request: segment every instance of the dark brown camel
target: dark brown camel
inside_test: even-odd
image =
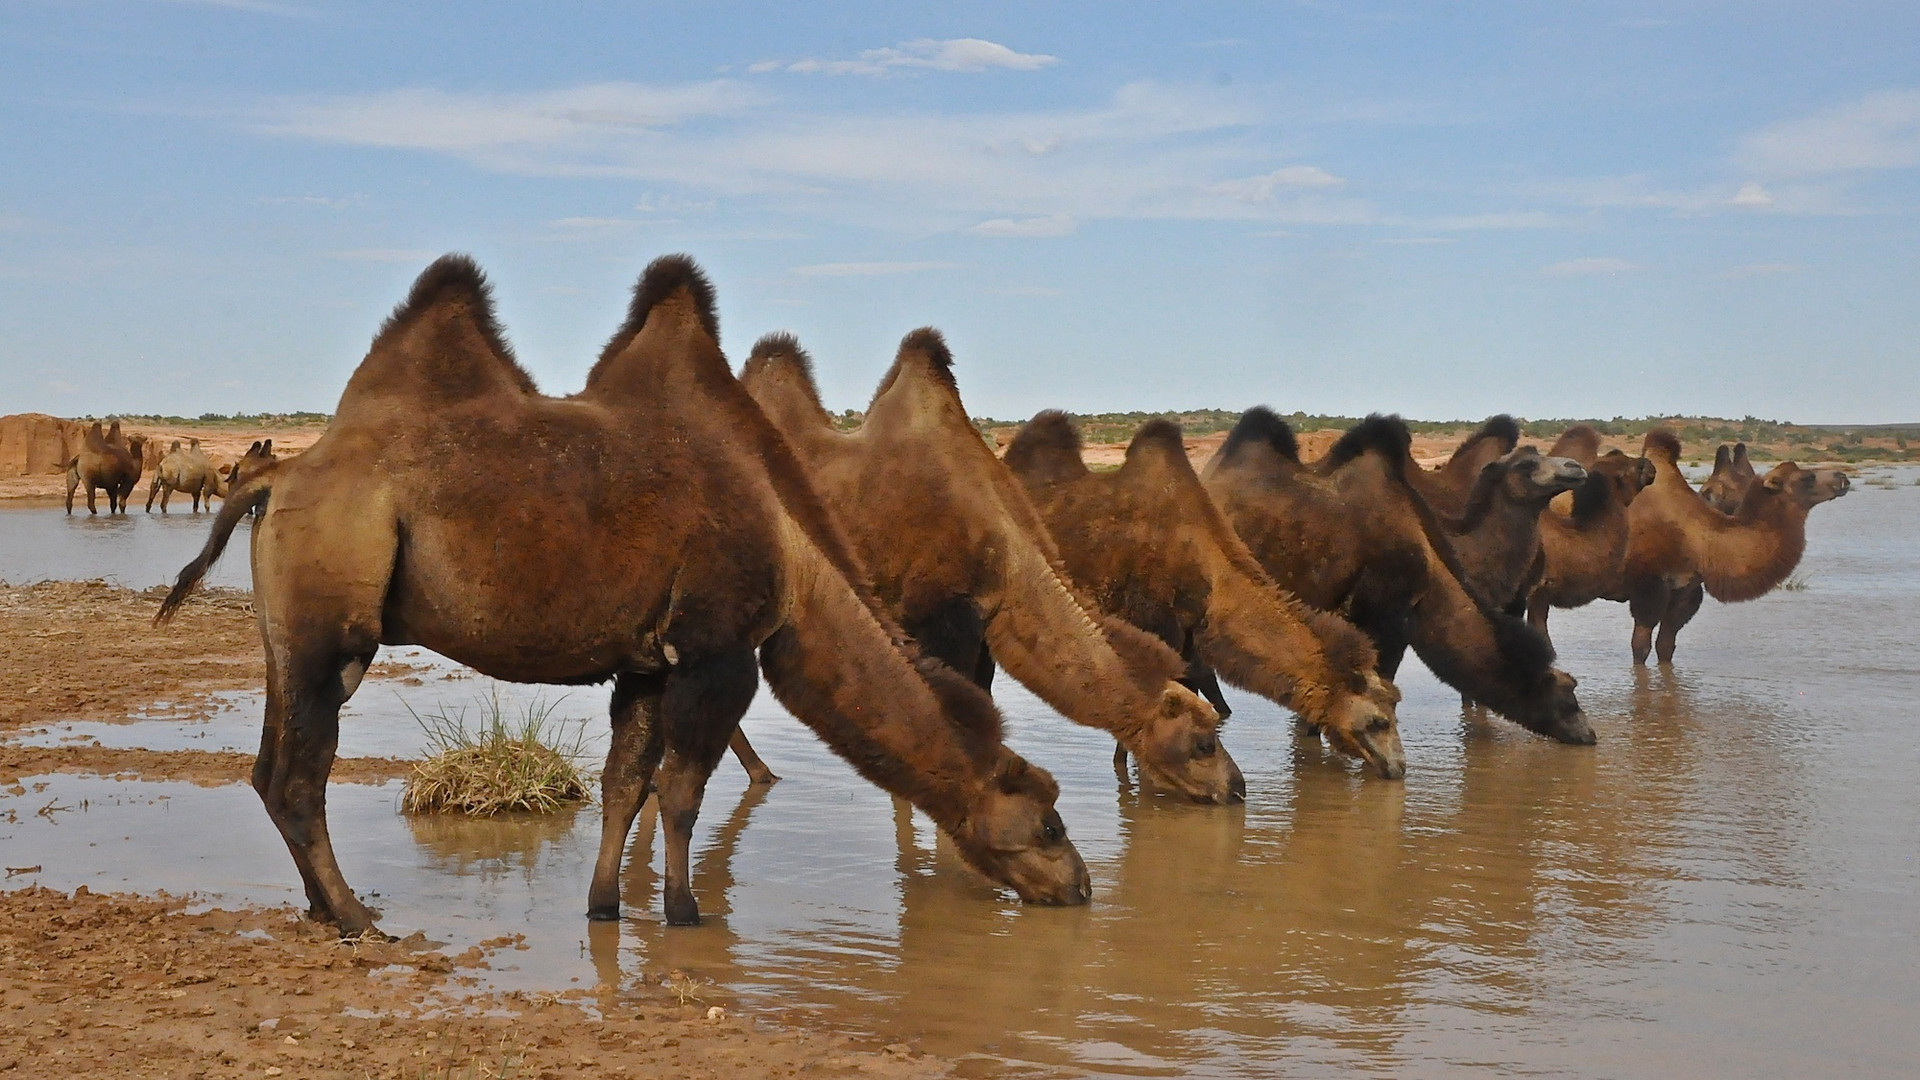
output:
[[[1437,469],[1428,470],[1415,465],[1407,470],[1408,479],[1436,511],[1444,515],[1462,514],[1484,468],[1516,450],[1521,435],[1517,422],[1508,414],[1499,414],[1487,419],[1479,430],[1460,443],[1446,462]]]
[[[1323,730],[1336,750],[1359,759],[1389,779],[1404,776],[1405,760],[1394,712],[1400,693],[1376,674],[1377,656],[1366,636],[1337,617],[1307,607],[1281,590],[1261,568],[1204,489],[1185,454],[1180,428],[1168,421],[1151,421],[1137,432],[1118,471],[1094,474],[1083,463],[1079,434],[1065,414],[1046,410],[1026,424],[1008,447],[1006,462],[1027,489],[1057,544],[1070,577],[1093,597],[1101,609],[1157,636],[1179,651],[1223,714],[1227,711],[1214,675],[1293,710],[1316,738]]]
[[[1723,444],[1717,448],[1714,470],[1706,482],[1698,489],[1700,494],[1711,506],[1730,514],[1738,512],[1741,498],[1757,474],[1749,459],[1747,443],[1739,442],[1730,446]]]
[[[501,338],[484,278],[469,258],[448,255],[424,271],[351,378],[325,435],[299,456],[241,474],[203,552],[185,568],[158,615],[169,618],[218,556],[243,513],[264,506],[252,533],[254,593],[268,659],[266,722],[252,780],[291,850],[316,917],[353,934],[372,929],[375,915],[351,891],[337,866],[325,822],[325,782],[337,744],[337,717],[382,644],[419,644],[505,681],[583,684],[612,680],[613,738],[603,779],[601,844],[588,901],[592,917],[617,918],[623,842],[647,791],[656,787],[667,834],[666,919],[680,925],[699,919],[688,876],[688,845],[705,782],[756,690],[754,651],[773,694],[869,780],[914,802],[944,830],[970,864],[1031,902],[1081,903],[1090,895],[1086,871],[1054,808],[1054,780],[1003,746],[998,713],[979,689],[915,650],[873,603],[862,569],[788,448],[733,377],[719,346],[711,285],[685,255],[656,259],[638,283],[627,318],[575,397],[542,397]]]
[[[110,513],[123,513],[143,471],[145,436],[134,436],[130,439],[122,437],[120,421],[115,420],[106,434],[102,435],[100,422],[95,421],[85,435],[81,451],[67,464],[66,511],[71,515],[76,488],[85,487],[88,513],[97,514],[95,490],[104,490],[108,497]]]
[[[1463,584],[1485,604],[1517,616],[1524,613],[1527,596],[1545,570],[1540,537],[1540,519],[1556,495],[1572,490],[1587,479],[1586,469],[1571,458],[1545,456],[1532,446],[1520,447],[1483,467],[1474,487],[1458,517],[1443,516],[1465,575]]]
[[[189,447],[183,449],[179,440],[174,441],[169,451],[155,468],[145,509],[150,513],[157,495],[163,513],[167,512],[171,494],[177,491],[191,496],[193,512],[199,513],[203,497],[210,511],[213,497],[224,494],[225,482],[209,456],[201,449],[199,439],[193,438]]]
[[[1644,454],[1655,466],[1655,481],[1637,496],[1629,512],[1630,536],[1625,570],[1628,602],[1635,622],[1632,644],[1634,663],[1643,664],[1656,650],[1660,664],[1671,664],[1678,633],[1697,612],[1705,593],[1725,603],[1751,600],[1769,592],[1791,573],[1805,550],[1805,519],[1813,506],[1847,494],[1851,482],[1841,470],[1809,470],[1787,461],[1748,483],[1734,516],[1715,509],[1691,486],[1677,467],[1682,445],[1673,432],[1658,427],[1646,434]]]
[[[1554,666],[1551,646],[1521,620],[1477,602],[1461,582],[1461,570],[1443,526],[1406,477],[1410,436],[1399,418],[1373,416],[1346,433],[1323,460],[1310,468],[1300,462],[1292,429],[1269,409],[1248,410],[1202,473],[1204,483],[1257,560],[1279,584],[1310,606],[1344,615],[1374,639],[1383,677],[1392,678],[1409,644],[1441,681],[1532,731],[1569,743],[1592,744],[1595,736],[1577,701],[1574,678]]]
[[[1122,747],[1136,755],[1147,783],[1207,803],[1237,802],[1245,796],[1244,780],[1217,735],[1219,717],[1205,699],[1177,681],[1186,671],[1181,658],[1149,634],[1083,606],[1060,567],[1060,556],[1022,487],[973,426],[957,388],[950,350],[937,330],[921,329],[906,335],[856,431],[838,431],[820,401],[809,358],[789,334],[768,335],[755,346],[740,381],[807,467],[815,488],[850,539],[887,611],[926,651],[987,688],[997,665],[1071,721],[1109,732]]]
[[[1544,567],[1541,578],[1528,597],[1528,621],[1543,635],[1547,635],[1550,608],[1576,608],[1600,599],[1626,601],[1625,567],[1629,533],[1629,507],[1652,477],[1651,462],[1613,450],[1588,462],[1588,478],[1572,494],[1570,513],[1562,514],[1556,509],[1542,513],[1539,518]]]

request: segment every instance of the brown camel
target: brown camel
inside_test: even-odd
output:
[[[210,511],[213,497],[225,495],[225,483],[209,456],[201,449],[199,439],[192,438],[190,447],[183,449],[180,441],[175,440],[154,471],[145,509],[150,512],[157,495],[163,512],[167,512],[170,495],[176,491],[191,495],[193,511],[198,514],[203,496]]]
[[[337,743],[338,713],[383,644],[418,644],[507,681],[583,684],[612,680],[612,744],[603,778],[601,844],[588,900],[592,917],[617,918],[621,849],[647,790],[656,789],[667,834],[665,909],[670,924],[697,922],[687,852],[704,785],[756,690],[754,651],[774,696],[871,781],[912,801],[935,821],[971,865],[1034,903],[1084,903],[1090,892],[1086,870],[1054,809],[1055,781],[1003,746],[998,712],[978,688],[913,648],[875,605],[860,566],[789,449],[734,378],[719,347],[712,286],[687,256],[658,258],[638,281],[626,322],[610,341],[577,396],[543,397],[500,336],[485,278],[469,258],[448,255],[429,267],[379,332],[346,388],[326,433],[306,452],[249,474],[231,490],[202,553],[184,569],[157,617],[169,618],[204,574],[248,507],[264,507],[252,533],[254,595],[268,660],[266,719],[252,780],[291,850],[316,917],[353,934],[373,928],[374,914],[348,888],[333,854],[325,819],[325,783]]]
[[[1224,716],[1228,712],[1214,676],[1294,710],[1309,730],[1392,780],[1404,776],[1405,760],[1394,714],[1400,693],[1376,674],[1377,654],[1364,634],[1335,616],[1312,610],[1281,590],[1253,558],[1201,484],[1186,455],[1179,427],[1165,420],[1150,421],[1137,432],[1118,471],[1094,474],[1084,464],[1079,433],[1064,413],[1045,410],[1026,423],[1008,448],[1006,462],[1028,491],[1058,546],[1070,577],[1090,593],[1101,609],[1157,636],[1179,651]]]
[[[1483,467],[1458,517],[1443,516],[1465,575],[1462,583],[1485,604],[1517,616],[1524,613],[1527,596],[1544,571],[1540,521],[1554,497],[1585,482],[1587,470],[1572,458],[1541,455],[1535,447],[1519,447]]]
[[[1540,537],[1545,564],[1539,581],[1528,597],[1528,621],[1544,636],[1548,635],[1548,621],[1551,607],[1576,608],[1600,599],[1626,601],[1625,569],[1629,532],[1629,505],[1652,478],[1651,462],[1614,450],[1588,461],[1588,478],[1572,494],[1570,514],[1550,510],[1539,515]]]
[[[122,437],[120,422],[116,419],[104,436],[98,421],[93,423],[84,437],[82,449],[67,465],[66,510],[71,515],[76,488],[86,488],[86,504],[90,514],[97,513],[95,490],[104,490],[108,497],[110,513],[123,513],[140,478],[143,468],[145,436],[134,436],[130,439]]]
[[[1019,483],[973,427],[956,385],[950,350],[937,330],[920,329],[906,335],[856,431],[838,431],[820,401],[809,358],[790,334],[768,335],[755,346],[740,381],[794,450],[870,573],[879,601],[921,647],[987,689],[997,665],[1075,723],[1107,731],[1140,761],[1143,781],[1202,802],[1227,803],[1244,799],[1244,780],[1217,736],[1219,717],[1207,702],[1180,681],[1186,664],[1159,640],[1120,620],[1101,617],[1074,595],[1051,538]]]
[[[1448,460],[1435,471],[1414,466],[1407,471],[1408,479],[1434,509],[1443,514],[1457,515],[1462,513],[1484,468],[1516,450],[1521,435],[1517,422],[1508,414],[1499,414],[1487,419],[1480,429],[1459,444]]]
[[[1729,514],[1737,512],[1743,495],[1757,474],[1749,459],[1747,443],[1739,442],[1730,446],[1723,444],[1717,448],[1714,470],[1706,482],[1698,489],[1701,496],[1715,508]]]
[[[1629,512],[1630,533],[1625,572],[1627,597],[1635,624],[1632,643],[1634,664],[1643,664],[1656,650],[1660,664],[1671,663],[1679,630],[1699,611],[1703,592],[1723,602],[1741,602],[1762,596],[1788,577],[1805,551],[1805,519],[1813,506],[1847,494],[1851,482],[1845,473],[1837,469],[1809,470],[1787,461],[1749,482],[1740,499],[1738,513],[1730,515],[1714,508],[1691,486],[1677,467],[1682,445],[1673,432],[1658,427],[1645,436],[1644,454],[1655,466],[1655,481],[1637,496]]]
[[[1409,644],[1441,681],[1532,731],[1574,744],[1593,744],[1595,736],[1578,703],[1573,677],[1554,667],[1552,646],[1522,621],[1478,602],[1461,582],[1462,573],[1449,536],[1406,477],[1410,436],[1398,417],[1372,416],[1346,433],[1312,469],[1300,463],[1294,432],[1272,411],[1256,407],[1245,414],[1201,474],[1206,487],[1258,561],[1279,584],[1312,607],[1343,614],[1375,641],[1383,677],[1392,678]]]

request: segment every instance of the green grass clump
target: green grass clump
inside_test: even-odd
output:
[[[416,720],[426,732],[431,750],[429,757],[415,766],[402,797],[402,811],[415,814],[453,812],[482,817],[509,812],[552,813],[586,801],[591,797],[587,779],[574,764],[583,745],[584,723],[569,740],[565,733],[567,721],[553,718],[554,707],[537,701],[529,705],[518,722],[508,720],[496,693],[481,702],[478,723],[469,729],[465,707],[452,712],[445,708]]]

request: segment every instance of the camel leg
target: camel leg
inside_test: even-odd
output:
[[[370,641],[360,649],[305,650],[268,661],[283,669],[279,679],[270,679],[269,709],[253,780],[270,817],[282,835],[304,881],[310,902],[310,918],[336,924],[343,937],[375,932],[374,913],[357,898],[346,883],[333,854],[325,816],[325,784],[337,749],[339,709],[356,689],[376,650]]]
[[[1124,783],[1129,779],[1128,769],[1129,757],[1129,751],[1125,744],[1116,742],[1113,758],[1113,766],[1117,779]]]
[[[1543,591],[1537,590],[1529,597],[1526,615],[1528,622],[1551,644],[1548,628],[1551,606]]]
[[[749,649],[678,664],[669,674],[661,701],[661,718],[666,734],[666,752],[659,771],[656,790],[665,838],[664,908],[668,925],[696,925],[699,921],[698,907],[690,887],[690,841],[707,781],[757,690],[758,676],[754,653]]]
[[[770,785],[780,780],[757,754],[740,728],[736,727],[728,745],[738,761],[748,774],[751,785]]]
[[[1226,701],[1215,671],[1209,666],[1194,657],[1195,650],[1189,641],[1186,675],[1180,680],[1182,684],[1202,695],[1215,709],[1220,719],[1224,721],[1233,713]]]
[[[1704,601],[1704,585],[1696,583],[1689,588],[1675,593],[1661,619],[1655,643],[1655,654],[1660,664],[1671,665],[1677,643],[1677,634],[1697,614]]]
[[[149,490],[149,494],[145,506],[145,512],[150,513],[152,509],[154,501],[159,494],[161,489],[160,477],[156,475],[150,485]],[[165,505],[163,501],[163,513],[165,509]]]
[[[665,673],[653,674],[621,674],[616,680],[611,702],[612,739],[602,778],[602,825],[600,847],[589,893],[588,918],[595,920],[618,919],[620,906],[620,872],[622,853],[635,818],[644,803],[663,751],[665,733],[660,722],[660,705],[667,678]]]
[[[69,466],[67,477],[65,503],[66,514],[72,515],[74,495],[78,485],[77,473]]]
[[[1666,612],[1671,601],[1670,592],[1662,582],[1655,582],[1634,587],[1629,595],[1629,608],[1635,624],[1632,639],[1633,664],[1644,665],[1652,652],[1654,630]]]

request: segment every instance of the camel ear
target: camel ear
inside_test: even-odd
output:
[[[1788,482],[1789,474],[1793,469],[1793,463],[1787,462],[1777,466],[1766,475],[1762,482],[1764,487],[1771,491],[1782,491]]]
[[[1160,703],[1160,714],[1163,719],[1173,719],[1182,715],[1185,711],[1185,703],[1179,692],[1172,684],[1163,691]]]

